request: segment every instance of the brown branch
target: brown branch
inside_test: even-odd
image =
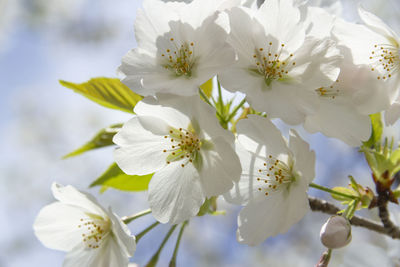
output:
[[[400,232],[390,230],[389,226],[381,225],[378,223],[368,219],[361,217],[357,216],[353,216],[353,217],[350,221],[351,225],[362,227],[378,233],[384,234],[389,236],[395,239],[400,239]],[[340,210],[337,206],[324,200],[309,196],[309,203],[312,211],[318,211],[329,214],[333,215],[337,214]],[[393,225],[397,230],[399,229]],[[387,208],[386,211],[387,213]],[[390,220],[389,221],[391,224]]]
[[[378,212],[380,218],[383,224],[386,231],[386,234],[392,237],[393,239],[400,238],[400,229],[390,220],[389,213],[387,205],[389,201],[390,197],[386,194],[384,193],[380,193],[377,200]]]

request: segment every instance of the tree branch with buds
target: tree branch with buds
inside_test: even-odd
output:
[[[351,225],[362,227],[378,233],[384,234],[389,236],[395,239],[400,239],[400,232],[398,228],[387,218],[391,224],[384,225],[380,225],[380,224],[369,219],[358,216],[354,216],[350,221]],[[309,203],[312,211],[319,211],[328,214],[332,215],[337,214],[341,209],[333,204],[321,199],[309,196]],[[392,227],[396,229],[394,232]],[[387,213],[387,208],[386,211]]]
[[[390,219],[389,213],[387,205],[389,201],[389,196],[386,194],[380,193],[378,196],[377,202],[378,212],[380,218],[386,232],[384,233],[390,236],[394,239],[400,239],[400,230]]]

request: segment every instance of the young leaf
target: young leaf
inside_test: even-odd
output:
[[[200,86],[201,89],[208,98],[210,98],[212,94],[213,86],[213,80],[212,78]]]
[[[126,112],[133,113],[133,109],[135,106],[143,97],[135,93],[125,85],[117,78],[111,78],[99,77],[97,78],[93,78],[86,82],[78,84],[60,80],[60,84],[68,88],[73,90],[78,93],[103,106],[109,108],[121,110]]]
[[[88,142],[79,148],[68,154],[63,157],[63,159],[79,155],[87,151],[107,146],[114,145],[112,141],[113,137],[118,131],[122,126],[122,124],[116,124],[103,129],[99,132]]]
[[[381,114],[379,113],[374,114],[370,115],[372,128],[372,132],[370,137],[369,140],[363,143],[364,146],[369,148],[373,147],[378,143],[380,142],[383,130],[383,125],[381,119]]]
[[[102,186],[100,190],[101,193],[105,191],[110,187],[120,190],[125,191],[143,191],[148,189],[148,185],[153,175],[154,174],[149,174],[141,176],[135,175],[127,175],[120,169],[116,163],[113,163],[103,174],[90,185],[90,187],[98,186]]]
[[[335,187],[331,189],[337,192],[349,195],[357,196],[357,193],[353,190],[349,188],[341,187]],[[347,201],[352,200],[347,197],[331,193],[332,198],[339,201]]]

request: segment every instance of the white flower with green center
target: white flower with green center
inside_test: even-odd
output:
[[[247,99],[256,110],[266,112],[270,118],[280,118],[290,124],[296,124],[304,122],[305,116],[314,112],[317,105],[316,98],[313,90],[321,86],[329,86],[336,80],[339,73],[338,65],[340,58],[339,53],[333,42],[327,38],[321,40],[306,36],[301,13],[291,0],[271,0],[265,2],[259,9],[255,10],[244,8],[233,8],[228,11],[231,29],[228,41],[237,52],[238,61],[219,76],[222,85],[227,89],[233,91],[241,91],[247,94]]]
[[[126,267],[136,248],[135,237],[130,232],[126,225],[110,210],[104,210],[91,195],[79,191],[71,186],[64,186],[54,183],[52,186],[52,191],[54,196],[58,201],[43,208],[38,215],[33,226],[36,236],[45,246],[49,248],[68,252],[62,266],[69,267],[83,266],[92,267],[104,267],[109,266]]]
[[[329,137],[337,138],[352,146],[360,146],[362,141],[367,140],[371,133],[371,125],[369,115],[379,112],[387,108],[390,102],[389,96],[380,88],[379,81],[372,75],[369,65],[356,65],[352,62],[350,50],[343,46],[338,46],[344,58],[340,65],[340,73],[337,80],[329,86],[322,86],[315,89],[315,92],[318,96],[318,108],[316,112],[307,116],[303,127],[310,132],[320,132]],[[330,37],[332,28],[340,18],[335,17],[322,8],[314,7],[308,7],[307,12],[308,24],[319,26],[311,28],[309,34],[318,38]]]
[[[385,114],[387,123],[392,124],[400,117],[400,97],[399,93],[400,83],[400,39],[396,33],[378,17],[366,11],[360,7],[359,14],[365,25],[362,25],[346,22],[342,20],[337,20],[332,33],[337,37],[339,44],[345,46],[350,49],[354,64],[359,65],[368,65],[372,76],[379,82],[375,89],[376,93],[369,97],[377,103],[387,103],[387,106],[391,105]]]
[[[115,152],[115,160],[122,170],[128,174],[139,175],[154,173],[149,185],[149,202],[152,213],[157,220],[163,223],[177,224],[197,214],[206,197],[217,196],[226,192],[233,186],[233,182],[238,180],[241,172],[239,160],[233,149],[234,135],[220,126],[215,115],[215,110],[200,100],[198,96],[184,97],[179,97],[175,95],[157,94],[157,99],[150,97],[146,98],[137,104],[134,110],[137,116],[127,122],[113,140],[119,147]]]
[[[236,151],[239,156],[243,172],[239,181],[224,197],[228,202],[246,206],[239,212],[237,236],[239,242],[251,245],[259,244],[269,237],[288,231],[290,227],[304,217],[309,209],[307,192],[309,183],[314,179],[315,152],[309,150],[309,145],[293,130],[290,134],[289,145],[279,131],[269,120],[256,115],[250,115],[248,119],[241,120],[237,125],[238,139],[236,146]]]
[[[142,11],[138,12],[135,24],[135,31],[138,47],[131,50],[122,58],[122,64],[119,69],[124,76],[122,82],[141,95],[153,95],[157,92],[172,93],[180,95],[192,95],[197,94],[199,86],[216,75],[223,69],[235,61],[235,54],[232,48],[226,42],[227,34],[223,27],[216,23],[218,16],[218,8],[227,7],[222,0],[195,0],[188,4],[175,2],[163,2],[159,0],[144,0]]]

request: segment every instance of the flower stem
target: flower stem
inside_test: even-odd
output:
[[[320,259],[320,260],[315,267],[327,267],[329,263],[331,257],[332,249],[329,249],[323,253]]]
[[[159,256],[162,250],[166,243],[169,239],[171,235],[174,231],[177,226],[178,225],[173,225],[170,229],[160,245],[160,246],[156,252],[152,257],[146,266],[147,267],[155,267],[157,264]]]
[[[356,210],[358,203],[359,205],[359,200],[355,200],[351,201],[347,208],[345,210],[343,214],[343,216],[349,220],[353,217]]]
[[[231,113],[227,119],[226,120],[227,123],[234,117],[239,109],[243,106],[246,101],[245,97],[235,108]]]
[[[336,191],[331,189],[314,183],[310,183],[309,186],[316,189],[331,193],[332,194],[333,194],[344,197],[355,200],[356,199],[358,199],[358,197],[353,195],[351,195]]]
[[[210,102],[210,101],[206,95],[204,93],[200,87],[199,89],[199,93],[202,99],[208,104],[213,107],[215,106]],[[221,117],[221,115],[217,109],[216,114],[219,119],[220,120],[224,120],[223,117],[222,115]]]
[[[219,106],[221,110],[220,109],[220,114],[224,115],[222,116],[225,117],[224,114],[225,116],[224,111],[224,105],[223,101],[222,94],[221,86],[218,80],[217,79],[218,91],[218,98]]]
[[[146,209],[148,210],[144,210],[140,212],[130,216],[126,216],[122,218],[122,221],[126,224],[127,224],[138,218],[139,218],[143,216],[151,213],[151,209]]]
[[[159,224],[159,222],[156,222],[154,223],[148,227],[138,234],[136,236],[136,243],[138,243],[141,238],[148,232],[153,229],[153,228]]]
[[[182,225],[178,235],[176,243],[173,254],[172,258],[169,264],[169,267],[175,267],[176,265],[176,261],[178,250],[183,233],[184,230],[188,223],[188,221],[185,221]]]
[[[211,102],[209,100],[207,96],[206,96],[201,88],[199,88],[199,93],[202,98],[205,102],[211,106],[213,106]]]

